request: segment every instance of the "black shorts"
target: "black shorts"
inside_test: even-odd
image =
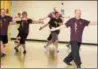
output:
[[[8,42],[8,36],[6,35],[0,35],[0,40],[3,44],[7,44]]]
[[[54,41],[58,40],[58,36],[60,32],[59,30],[55,31],[52,31],[47,39],[49,42],[50,40]]]
[[[28,33],[22,33],[21,31],[20,36],[20,44],[25,44],[26,39],[28,35]]]

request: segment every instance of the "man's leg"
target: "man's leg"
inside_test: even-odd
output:
[[[57,39],[54,43],[54,44],[56,48],[56,52],[59,53],[58,46],[58,41]]]
[[[47,50],[48,52],[48,46],[52,44],[54,42],[50,39],[52,38],[51,35],[51,33],[47,39],[48,40],[46,45],[44,47],[46,52]]]
[[[56,48],[56,52],[58,53],[59,52],[58,47],[58,37],[59,31],[54,32],[56,31],[53,31],[52,33],[51,31],[53,43],[54,44]]]
[[[0,42],[1,52],[0,56],[2,57],[6,56],[5,52],[5,48],[3,43],[2,45]]]
[[[19,48],[21,44],[20,43],[15,47],[14,48],[16,52],[19,52],[18,49]]]
[[[69,53],[67,57],[65,57],[63,61],[68,65],[73,65],[70,63],[73,59],[72,53],[72,49],[70,53]]]
[[[21,43],[24,50],[23,53],[26,54],[26,44],[25,46],[26,39],[28,35],[28,33],[24,33],[21,37]]]
[[[79,52],[80,46],[81,45],[77,43],[79,42],[71,42],[72,55],[74,61],[78,68],[79,67],[81,66],[81,61]]]
[[[5,36],[0,36],[2,37],[1,41],[2,39],[2,43],[0,43],[1,47],[1,57],[5,57],[6,56],[5,51],[5,47],[8,42],[8,38],[6,34]]]
[[[26,54],[26,48],[25,44],[22,44],[23,49],[24,49],[23,53]]]
[[[16,38],[15,43],[19,43],[20,32],[19,32]]]
[[[65,57],[63,61],[68,65],[73,65],[69,63],[73,60],[72,53],[72,52],[66,57]]]

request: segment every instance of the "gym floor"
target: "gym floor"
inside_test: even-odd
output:
[[[68,53],[68,49],[66,45],[67,44],[63,44],[59,43],[59,49],[60,51],[57,56],[53,56],[55,55],[54,50],[55,49],[52,44],[49,48],[50,49],[49,52],[51,53],[46,53],[44,49],[45,48],[43,48],[46,43],[47,42],[38,42],[32,41],[34,42],[28,42],[28,41],[26,42],[27,54],[25,55],[23,55],[22,51],[23,53],[23,50],[21,46],[19,49],[20,52],[19,53],[15,53],[14,47],[15,47],[14,41],[10,41],[7,45],[6,48],[6,52],[7,56],[1,59],[1,68],[76,68],[76,66],[73,61],[72,64],[74,65],[70,66],[66,65],[63,61],[64,57],[66,57],[67,56],[69,52]],[[82,66],[80,67],[85,68],[97,68],[97,46],[88,46],[82,45],[80,51],[82,63]]]

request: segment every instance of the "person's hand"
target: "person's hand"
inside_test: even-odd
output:
[[[42,30],[43,28],[44,27],[40,27],[39,30]]]
[[[55,31],[55,28],[53,26],[51,30],[50,28],[50,31]]]
[[[40,18],[39,21],[42,21],[44,19]]]
[[[44,21],[43,20],[39,20],[39,23],[44,24]]]
[[[26,17],[22,18],[22,20],[27,20],[29,18],[24,18]]]

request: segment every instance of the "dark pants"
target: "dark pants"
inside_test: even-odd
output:
[[[21,32],[20,35],[20,44],[25,44],[26,39],[28,35],[28,33]]]
[[[8,42],[8,36],[6,35],[0,35],[0,41],[4,42],[3,43],[3,44],[7,44]]]
[[[67,62],[71,62],[73,59],[75,63],[78,67],[79,66],[81,65],[81,60],[79,52],[81,43],[80,42],[72,41],[70,42],[71,46],[71,53],[63,60]]]

